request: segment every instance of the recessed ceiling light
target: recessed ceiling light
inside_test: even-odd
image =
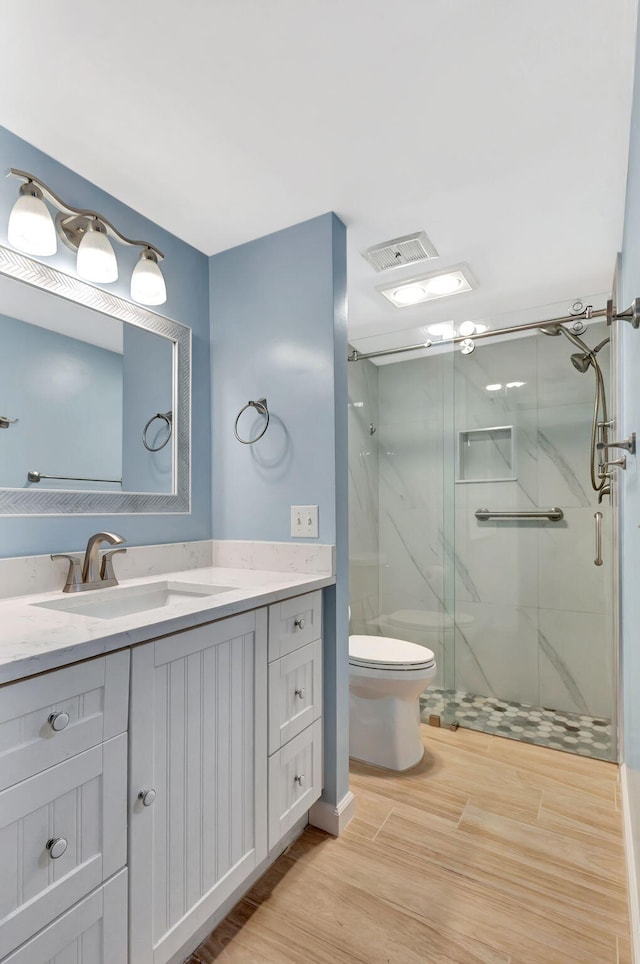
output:
[[[467,266],[463,265],[443,272],[410,278],[401,284],[378,286],[377,290],[395,306],[400,307],[415,305],[439,298],[471,290],[473,286],[471,274]]]
[[[435,277],[428,281],[426,286],[429,292],[432,292],[438,295],[445,295],[453,293],[463,284],[463,278],[455,274],[447,274],[437,277]]]
[[[506,387],[507,389],[512,388],[518,388],[522,387],[526,385],[526,382],[520,381],[515,381],[510,383],[506,383]]]
[[[502,384],[496,384],[487,385],[485,390],[492,392],[499,391],[503,388]]]
[[[455,331],[453,323],[437,323],[428,327],[427,330],[430,335],[444,339],[448,339],[454,337]]]
[[[416,283],[400,287],[392,292],[393,299],[398,306],[404,306],[416,304],[426,300],[427,292],[425,286]]]

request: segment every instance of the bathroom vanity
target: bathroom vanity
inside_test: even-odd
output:
[[[216,567],[128,580],[127,584],[86,596],[111,594],[118,613],[118,593],[154,594],[158,583],[179,587],[160,607],[108,617],[77,610],[78,600],[55,592],[0,601],[3,642],[0,651],[0,962],[22,964],[80,960],[84,964],[161,964],[181,961],[301,830],[322,789],[322,588],[335,582],[333,575],[266,572]],[[180,585],[218,590],[210,596],[179,592]]]

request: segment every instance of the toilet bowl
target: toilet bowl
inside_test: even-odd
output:
[[[406,770],[421,761],[424,752],[420,731],[419,697],[436,676],[436,662],[433,652],[425,647],[405,640],[380,636],[352,635],[349,639],[350,737],[350,757],[375,766],[398,771]]]

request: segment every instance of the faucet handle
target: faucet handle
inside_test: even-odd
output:
[[[66,582],[63,588],[63,592],[70,592],[77,591],[82,585],[82,572],[81,568],[82,562],[81,557],[73,554],[51,554],[51,560],[64,559],[69,561],[69,567]]]
[[[103,553],[102,558],[100,576],[100,582],[108,582],[109,585],[116,585],[118,584],[113,567],[113,556],[118,553],[126,553],[126,548],[119,548],[117,549],[113,549]]]

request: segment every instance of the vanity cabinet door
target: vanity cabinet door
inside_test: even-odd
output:
[[[122,734],[0,793],[0,960],[126,864],[126,736]]]
[[[2,964],[127,964],[127,873],[126,868],[81,901],[4,960]]]
[[[158,639],[133,650],[130,725],[130,955],[135,964],[162,964],[172,958],[267,855],[267,610],[258,610]]]

